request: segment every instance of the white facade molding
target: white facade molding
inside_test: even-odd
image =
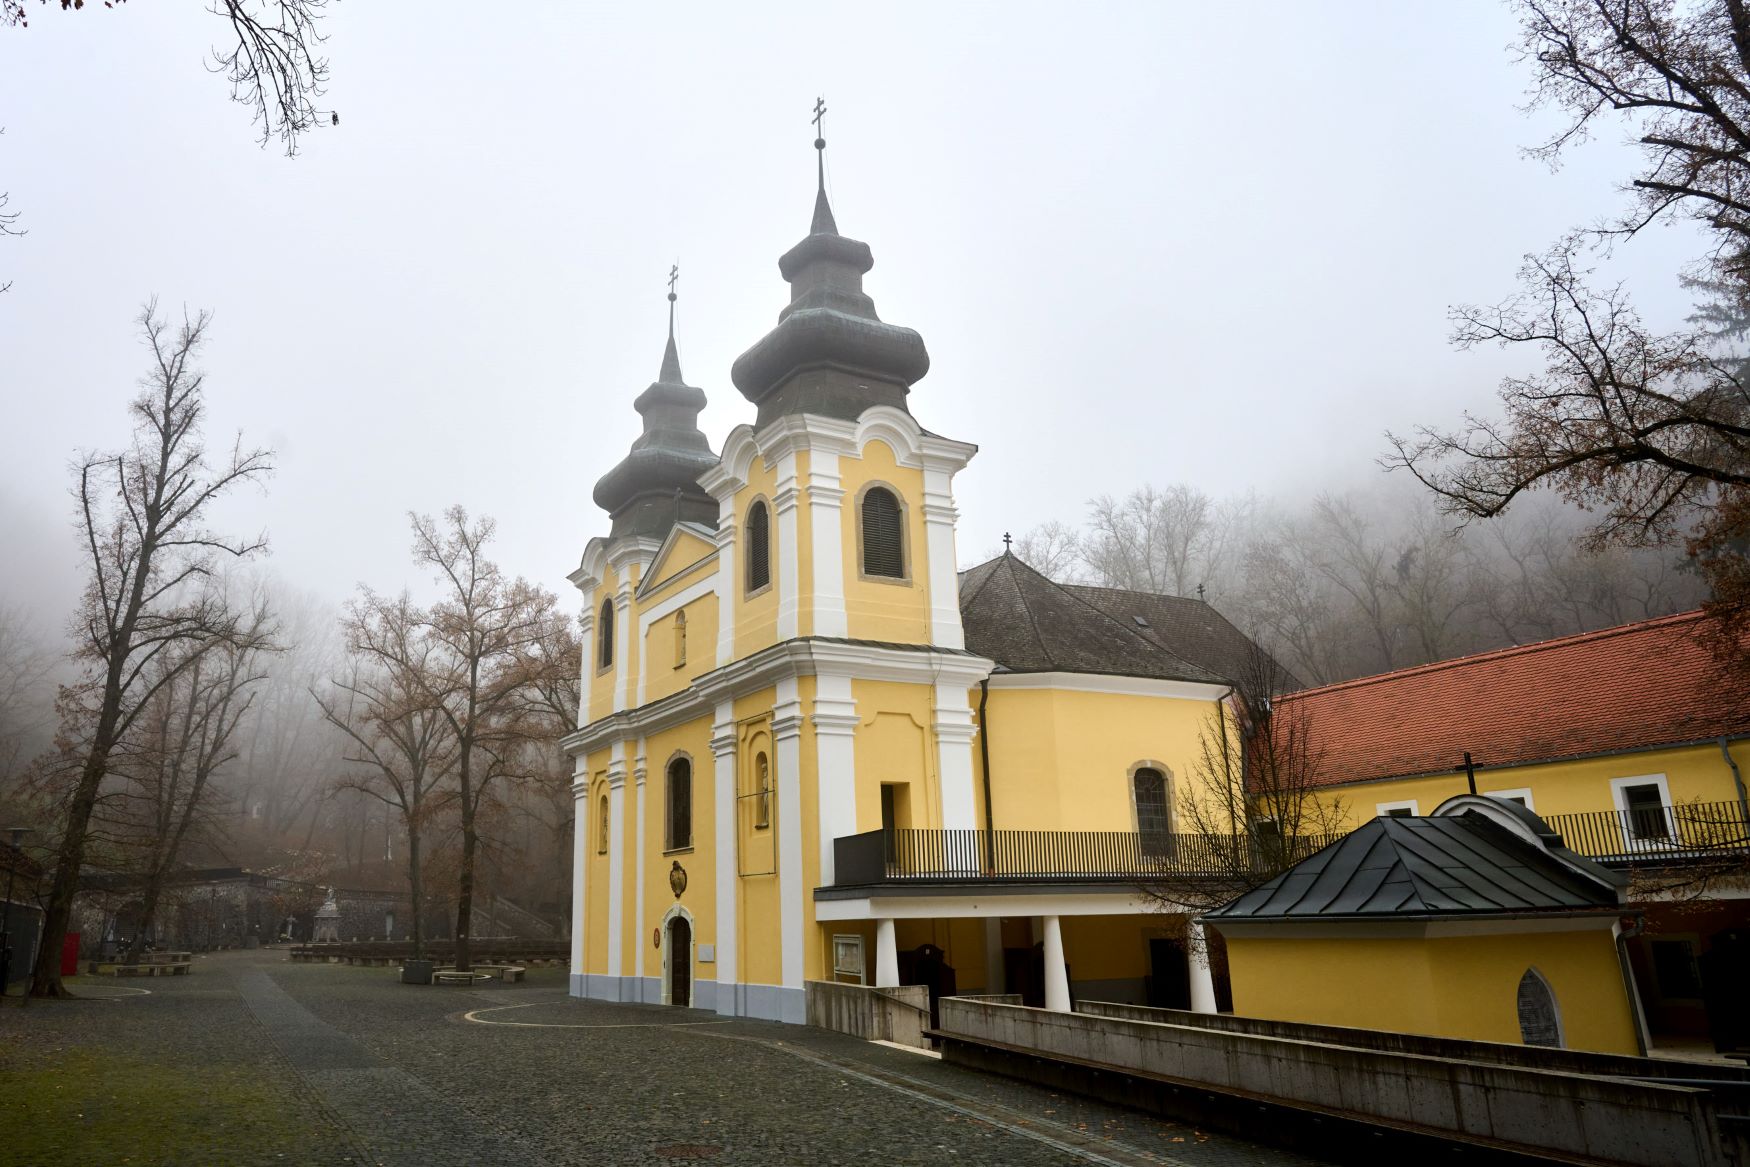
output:
[[[994,673],[989,677],[991,690],[1042,690],[1047,689],[1119,695],[1165,697],[1191,700],[1214,701],[1224,699],[1231,691],[1227,685],[1114,675],[1059,672],[1038,672],[1034,673]]]
[[[924,521],[926,570],[913,573],[925,580],[930,608],[931,643],[948,648],[964,648],[964,637],[958,591],[957,553],[955,544],[957,511],[953,501],[949,472],[927,467],[924,472],[924,492],[922,515]]]
[[[714,804],[716,893],[715,948],[716,976],[719,988],[716,1004],[719,1013],[734,1015],[734,985],[740,974],[738,951],[740,887],[737,862],[739,824],[737,734],[733,701],[723,701],[715,707],[711,745],[714,761]]]
[[[650,568],[641,579],[637,594],[641,600],[673,584],[683,577],[696,571],[714,557],[714,553],[709,553],[700,559],[682,567],[670,575],[657,579],[654,569],[670,553],[682,534],[687,534],[715,546],[716,532],[704,525],[689,521],[680,521],[675,523],[659,546],[650,563]]]
[[[718,586],[718,577],[714,572],[682,590],[669,595],[640,613],[638,619],[638,640],[641,650],[639,676],[635,707],[643,707],[646,703],[647,682],[655,659],[654,654],[645,651],[650,628],[658,621],[664,619],[690,604],[709,595],[721,595]],[[720,598],[719,607],[720,618],[723,606]]]
[[[820,885],[831,886],[835,869],[833,840],[857,833],[855,733],[860,722],[849,676],[817,676],[814,711],[810,719],[815,729]]]
[[[571,788],[574,801],[572,896],[570,952],[570,967],[574,996],[578,978],[586,968],[584,947],[587,934],[588,909],[587,886],[590,796],[590,787],[585,759],[579,756],[574,765],[574,778]]]
[[[796,453],[786,450],[778,460],[773,504],[775,512],[778,598],[777,635],[780,640],[789,640],[799,635],[800,587],[799,522],[800,494],[798,483]]]
[[[804,878],[802,848],[801,789],[801,738],[803,723],[798,680],[788,676],[777,683],[771,724],[777,773],[778,809],[778,854],[781,982],[785,988],[800,989],[804,988]]]
[[[688,982],[690,996],[689,1005],[696,1005],[698,978],[693,974],[696,969],[695,957],[698,943],[696,920],[688,909],[678,902],[669,907],[657,926],[661,941],[660,984],[660,1002],[664,1005],[673,1005],[673,977],[677,960],[684,960],[689,972]],[[677,918],[684,920],[688,927],[689,942],[684,953],[676,951],[671,942],[670,924]]]
[[[717,576],[721,583],[718,617],[719,629],[716,660],[716,667],[722,668],[734,660],[736,599],[740,594],[741,580],[737,570],[736,539],[738,529],[733,495],[729,494],[720,501],[719,527],[716,536],[718,551],[718,565]]]
[[[633,934],[635,938],[641,935],[645,919],[645,900],[646,783],[648,771],[645,739],[641,737],[636,742],[632,771],[634,790],[634,821],[635,837],[633,846],[634,920]],[[634,973],[643,977],[645,965],[645,948],[641,943],[634,943],[636,955]]]
[[[974,830],[978,828],[972,747],[976,726],[968,699],[969,686],[953,681],[940,681],[935,685],[933,727],[936,743],[941,805],[942,825],[947,830]]]
[[[608,912],[607,967],[610,975],[625,975],[623,961],[624,883],[626,863],[624,847],[624,768],[622,763],[616,782],[614,771],[609,771],[609,853],[607,857],[608,875]]]
[[[909,919],[976,918],[1058,915],[1067,916],[1100,916],[1145,914],[1157,909],[1132,888],[1115,887],[1109,892],[1014,892],[989,890],[905,895],[876,895],[859,898],[815,899],[816,921],[878,920],[882,918]]]
[[[840,473],[840,455],[836,450],[821,448],[811,451],[807,491],[811,534],[812,584],[812,631],[819,636],[844,637],[849,633],[844,578],[843,488]]]
[[[622,574],[620,586],[613,600],[615,616],[614,641],[614,678],[613,707],[616,712],[626,709],[628,704],[629,661],[635,647],[629,641],[630,610],[632,599],[632,586],[629,576]]]

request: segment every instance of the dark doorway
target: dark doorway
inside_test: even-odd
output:
[[[1019,994],[1024,1005],[1037,1008],[1043,1007],[1044,998],[1043,985],[1043,951],[1041,945],[1030,948],[1004,948],[1004,969],[1005,985],[1010,993]]]
[[[1750,1001],[1746,1001],[1743,991],[1745,985],[1750,983],[1750,930],[1730,929],[1709,937],[1709,949],[1698,960],[1702,996],[1706,1009],[1710,1036],[1717,1051],[1734,1053],[1750,1049]]]
[[[669,946],[670,1004],[681,1007],[690,1007],[691,971],[691,940],[690,925],[685,917],[678,916],[670,922],[668,940]]]
[[[1187,1010],[1191,1007],[1189,969],[1186,946],[1182,940],[1167,938],[1151,938],[1149,942],[1150,968],[1147,990],[1148,1004],[1153,1007]]]
[[[957,974],[955,968],[945,962],[943,950],[932,944],[924,944],[913,950],[898,953],[900,983],[906,985],[924,984],[929,990],[932,1027],[939,1023],[938,1002],[942,996],[954,996],[957,992]]]

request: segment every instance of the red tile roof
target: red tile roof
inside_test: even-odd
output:
[[[1281,699],[1303,714],[1323,756],[1322,785],[1456,771],[1468,749],[1478,766],[1501,766],[1645,748],[1750,733],[1750,701],[1740,686],[1728,679],[1698,636],[1705,615],[1697,611],[1410,668],[1298,692]]]

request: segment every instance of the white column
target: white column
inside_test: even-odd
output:
[[[716,661],[718,668],[728,664],[734,659],[735,617],[736,608],[742,593],[742,577],[738,573],[736,563],[736,543],[737,519],[734,509],[734,499],[732,493],[720,500],[720,516],[716,539],[718,550],[718,577],[720,582],[718,614],[719,628]]]
[[[716,967],[717,987],[716,1008],[721,1015],[737,1016],[735,984],[739,981],[738,946],[739,883],[737,859],[739,840],[739,804],[737,798],[737,741],[732,702],[724,701],[717,706],[711,742],[715,767],[714,817],[716,837]]]
[[[985,993],[1005,993],[1005,974],[1002,935],[1002,922],[1000,917],[986,917],[984,921],[985,941],[985,964],[986,982]]]
[[[817,444],[811,447],[808,493],[812,542],[813,635],[843,637],[849,635],[844,588],[843,554],[844,540],[842,500],[844,495],[839,472],[839,453]]]
[[[946,470],[929,468],[926,464],[922,512],[925,524],[928,592],[931,614],[931,642],[940,647],[959,649],[965,647],[958,597],[958,576],[955,546],[955,525],[957,514],[951,491],[951,474]]]
[[[573,995],[583,995],[581,988],[585,971],[585,939],[587,935],[587,894],[586,879],[588,859],[588,843],[590,835],[588,778],[585,759],[580,755],[575,762],[575,775],[572,787],[574,802],[574,816],[570,972],[570,990]]]
[[[1044,985],[1045,1008],[1068,1013],[1071,1009],[1069,986],[1061,933],[1060,917],[1053,915],[1043,917],[1044,933],[1043,941]]]
[[[1211,1014],[1218,1012],[1204,928],[1199,919],[1191,916],[1187,922],[1190,1007],[1192,1011]]]
[[[900,983],[898,969],[895,921],[891,918],[877,919],[875,981],[875,987],[898,987]]]
[[[629,662],[633,649],[629,629],[629,611],[632,593],[632,585],[626,569],[622,569],[622,581],[614,600],[615,617],[613,666],[615,671],[613,710],[618,711],[627,709]]]
[[[823,886],[831,886],[834,876],[833,840],[857,833],[857,814],[854,734],[859,723],[850,677],[817,675],[813,720],[815,730],[817,757],[820,869],[819,883]]]
[[[626,774],[622,743],[614,743],[608,774],[609,794],[608,911],[607,974],[620,979],[625,973],[623,958],[624,876],[625,872],[624,789]],[[616,998],[620,995],[616,981]]]
[[[633,767],[635,798],[635,839],[633,848],[634,920],[633,930],[635,958],[633,972],[638,978],[634,999],[642,1000],[647,946],[642,942],[646,920],[645,906],[646,838],[646,791],[647,763],[644,738],[640,738],[637,743]]]
[[[581,727],[589,722],[591,682],[595,667],[594,638],[595,611],[592,607],[594,592],[585,592],[585,607],[579,621],[579,632],[581,651],[580,702],[575,725]]]
[[[942,826],[950,830],[976,830],[980,826],[976,805],[972,744],[976,729],[966,687],[961,682],[948,682],[935,685],[933,725],[937,740]]]
[[[800,586],[799,567],[799,494],[796,470],[796,455],[793,449],[784,451],[779,458],[775,485],[774,506],[777,521],[778,595],[777,634],[780,640],[792,639],[799,635]]]
[[[804,988],[804,897],[806,893],[803,863],[800,768],[803,718],[796,677],[777,680],[772,722],[778,799],[778,858],[781,971],[783,988],[800,993]]]

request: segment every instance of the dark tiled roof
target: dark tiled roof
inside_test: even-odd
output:
[[[1432,916],[1482,916],[1611,909],[1617,906],[1619,878],[1566,851],[1553,852],[1474,812],[1451,816],[1376,818],[1258,888],[1207,914],[1212,920],[1383,919]]]
[[[1065,585],[1065,589],[1134,627],[1139,616],[1147,625],[1137,629],[1182,657],[1218,675],[1233,679],[1246,679],[1254,670],[1251,659],[1258,650],[1250,639],[1205,601],[1186,597],[1086,585]],[[1303,688],[1301,681],[1278,663],[1273,671],[1279,693]]]
[[[961,610],[967,649],[996,661],[1001,670],[1011,672],[1071,672],[1180,680],[1201,683],[1223,683],[1222,676],[1181,656],[1131,625],[1039,573],[1007,552],[964,573],[961,580]]]
[[[1750,710],[1739,685],[1726,682],[1698,633],[1706,617],[1700,611],[1411,668],[1295,693],[1283,701],[1303,714],[1323,753],[1320,781],[1330,784],[1452,771],[1467,750],[1481,767],[1496,767],[1673,744],[1750,733]]]

